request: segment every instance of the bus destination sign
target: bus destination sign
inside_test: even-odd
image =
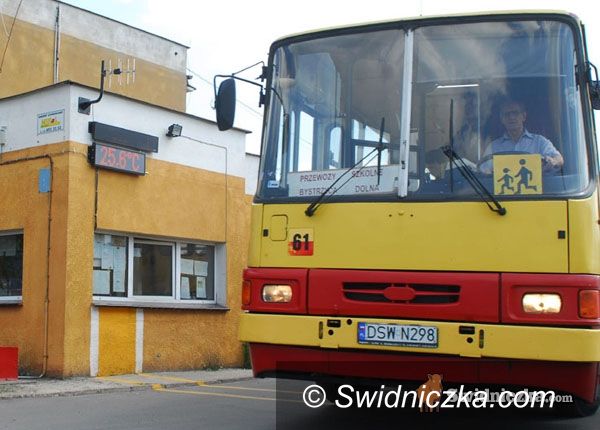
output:
[[[88,150],[88,159],[91,164],[97,167],[103,168],[139,175],[145,175],[145,154],[141,152],[116,147],[95,142]]]

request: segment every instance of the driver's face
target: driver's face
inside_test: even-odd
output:
[[[503,107],[501,113],[501,120],[505,128],[510,132],[517,131],[521,131],[523,127],[526,117],[526,113],[522,110],[518,104],[512,104],[512,103]]]

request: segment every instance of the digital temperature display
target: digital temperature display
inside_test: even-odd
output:
[[[145,155],[144,153],[116,147],[99,143],[95,143],[89,148],[88,157],[90,162],[93,166],[124,172],[139,175],[145,175]]]

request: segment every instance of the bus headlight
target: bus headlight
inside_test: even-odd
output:
[[[290,285],[264,285],[262,291],[262,298],[264,302],[275,303],[289,303],[292,299],[292,289]]]
[[[544,314],[559,313],[562,305],[562,301],[559,294],[536,294],[528,293],[523,296],[522,303],[522,308],[525,313],[540,314]]]

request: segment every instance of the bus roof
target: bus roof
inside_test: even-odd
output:
[[[519,15],[561,15],[575,20],[580,23],[579,17],[573,13],[562,10],[517,10],[507,11],[486,11],[438,15],[419,16],[396,19],[365,22],[328,27],[295,33],[280,37],[273,42],[276,43],[287,39],[305,36],[332,31],[374,26],[405,22],[413,22],[437,20],[443,20],[456,18],[491,17]]]

